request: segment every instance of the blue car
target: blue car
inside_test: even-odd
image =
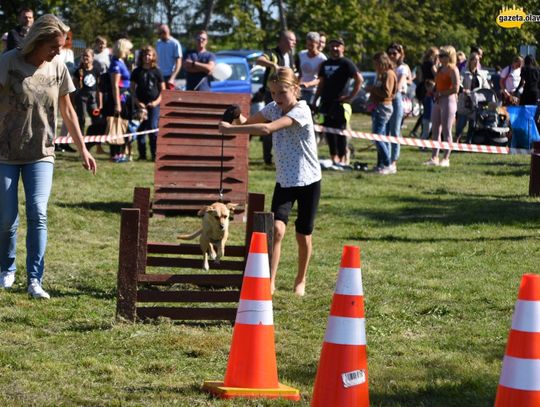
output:
[[[216,63],[227,63],[231,68],[232,74],[228,79],[221,81],[213,80],[211,83],[211,92],[237,93],[243,93],[252,94],[252,88],[250,68],[246,58],[238,56],[222,55],[218,52],[216,55]]]

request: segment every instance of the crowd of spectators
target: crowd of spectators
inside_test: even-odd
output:
[[[404,118],[404,102],[414,81],[422,113],[412,133],[416,134],[417,127],[421,127],[420,138],[425,139],[471,142],[475,123],[467,108],[468,96],[477,89],[492,88],[496,90],[503,105],[538,104],[540,73],[533,55],[516,56],[510,64],[499,70],[497,80],[488,80],[482,66],[483,49],[476,45],[471,46],[469,55],[450,46],[440,48],[432,47],[427,50],[419,66],[413,69],[406,63],[406,46],[394,41],[387,48],[374,56],[376,79],[370,90],[371,97],[368,106],[373,118],[373,130],[380,134],[400,137]],[[157,129],[162,89],[174,89],[182,69],[185,74],[185,90],[209,91],[212,71],[216,64],[216,57],[208,49],[209,36],[206,31],[196,32],[193,37],[194,47],[186,52],[165,23],[157,27],[158,40],[154,45],[146,44],[139,50],[134,50],[128,38],[118,38],[109,49],[105,36],[97,36],[92,47],[84,50],[76,67],[72,45],[72,31],[66,33],[66,41],[59,56],[72,74],[77,90],[72,96],[83,134],[104,134],[107,117],[118,115],[130,123],[130,128],[145,130]],[[259,98],[267,104],[272,101],[267,79],[280,67],[289,67],[297,74],[301,91],[299,98],[305,101],[324,126],[341,129],[348,128],[351,111],[350,103],[357,95],[365,81],[355,64],[345,56],[346,50],[343,38],[331,38],[328,42],[326,33],[313,31],[307,34],[304,49],[295,52],[297,40],[294,31],[286,30],[279,33],[277,46],[267,51],[254,62],[266,68]],[[373,170],[380,175],[396,174],[400,148],[399,144],[377,142],[377,160]],[[326,132],[324,138],[328,146],[330,159],[334,168],[349,166],[352,149],[346,138]],[[19,48],[34,20],[33,10],[24,7],[19,13],[19,25],[3,35],[5,50]],[[111,159],[117,163],[132,160],[130,139],[125,144],[110,146]],[[396,79],[395,89],[384,89],[392,75],[376,69],[380,62],[387,60]],[[272,166],[272,137],[263,137],[263,161]],[[449,166],[449,151],[444,153],[442,160],[438,161],[438,151],[433,151],[432,157],[424,164],[430,165]],[[146,134],[137,138],[138,159],[147,160]],[[156,133],[149,133],[150,159],[155,160]],[[140,56],[144,53],[155,56],[154,60],[145,62]],[[97,145],[97,153],[103,153],[102,145]],[[387,121],[382,111],[387,109],[389,116]],[[65,126],[60,135],[66,135]],[[58,148],[69,149],[67,145]]]

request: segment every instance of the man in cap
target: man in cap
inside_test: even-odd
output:
[[[341,129],[345,129],[347,122],[343,104],[351,102],[360,90],[363,78],[357,68],[352,61],[344,57],[345,45],[343,38],[332,38],[328,44],[330,52],[328,60],[322,63],[319,73],[319,83],[316,94],[315,101],[319,95],[321,98],[319,112],[324,115],[324,126]],[[347,137],[330,133],[326,133],[326,137],[329,148],[332,161],[336,164],[346,164],[347,158]],[[349,94],[349,83],[350,79],[354,81],[353,89]]]

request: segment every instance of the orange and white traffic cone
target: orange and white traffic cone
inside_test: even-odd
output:
[[[355,246],[344,246],[339,274],[334,295],[318,368],[311,407],[348,406],[369,406],[367,359],[363,290],[360,263],[360,248]]]
[[[522,279],[512,321],[512,325],[509,335],[495,402],[495,407],[527,407],[540,406],[540,275],[530,274],[524,274]]]
[[[279,383],[278,379],[275,350],[272,303],[272,298],[270,288],[270,276],[266,233],[253,232],[242,285],[227,368],[224,382],[205,381],[203,385],[204,389],[222,398],[246,397],[283,398],[298,401],[300,397],[298,390]]]

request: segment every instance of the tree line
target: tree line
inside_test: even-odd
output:
[[[57,14],[71,26],[75,38],[91,43],[95,35],[104,35],[110,39],[127,36],[137,45],[154,42],[156,38],[155,28],[157,23],[166,23],[171,26],[173,34],[186,46],[190,46],[191,34],[198,29],[206,29],[211,35],[210,49],[265,49],[275,46],[279,29],[288,28],[295,32],[298,39],[297,49],[302,49],[304,35],[310,31],[323,31],[330,36],[342,36],[346,43],[346,55],[364,69],[372,69],[371,56],[395,40],[405,45],[409,65],[417,65],[427,47],[450,44],[468,54],[471,45],[480,45],[484,50],[483,66],[507,65],[518,52],[521,44],[536,44],[540,31],[540,23],[525,23],[521,29],[505,29],[496,25],[496,18],[503,3],[484,0],[473,2],[462,0],[293,0],[83,0],[73,1],[59,0],[29,1],[11,0],[0,2],[0,12],[3,16],[0,22],[2,33],[17,25],[17,12],[23,5],[32,8],[38,15],[49,12]],[[528,14],[539,14],[537,0],[524,0],[519,3]]]

